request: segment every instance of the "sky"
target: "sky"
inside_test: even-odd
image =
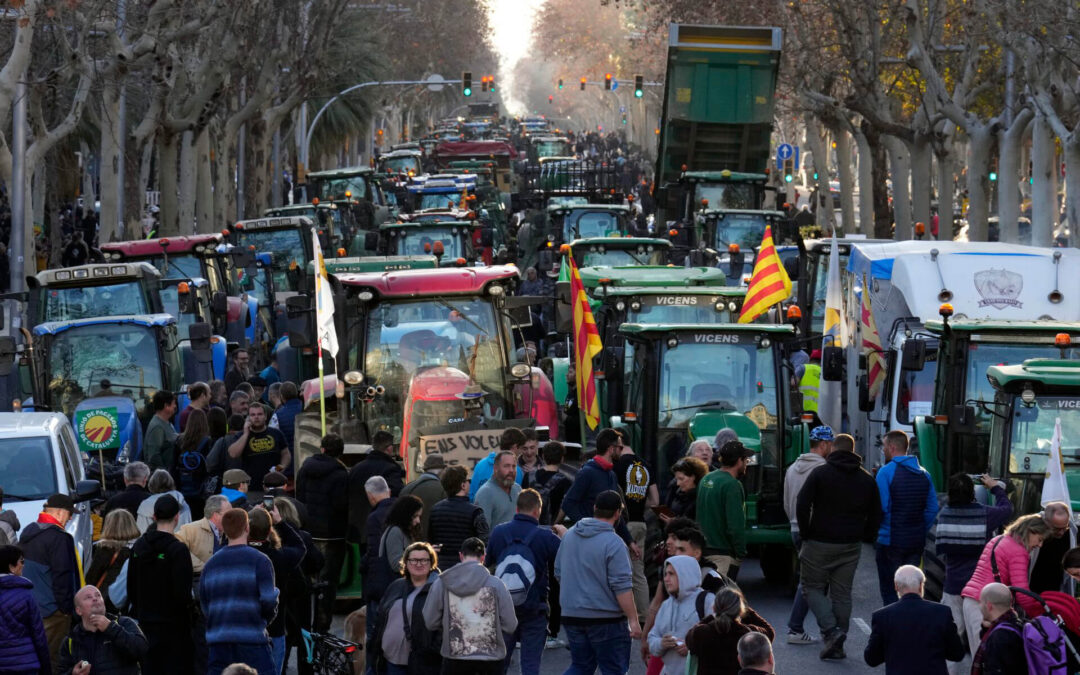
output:
[[[536,12],[546,0],[487,0],[490,21],[493,31],[493,44],[500,58],[499,71],[497,79],[506,109],[511,115],[526,112],[526,106],[520,101],[513,97],[513,72],[515,64],[529,52],[532,40],[531,34]]]

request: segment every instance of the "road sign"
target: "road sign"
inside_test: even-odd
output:
[[[792,145],[784,142],[777,147],[777,167],[782,166],[784,161],[793,157],[795,151]]]
[[[432,74],[426,78],[427,85],[427,89],[433,92],[437,92],[443,90],[445,79],[439,74]]]
[[[619,112],[622,113],[626,113],[626,107],[624,106],[620,106]]]

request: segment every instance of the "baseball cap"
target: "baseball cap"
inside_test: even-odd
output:
[[[180,506],[176,498],[169,494],[165,494],[154,501],[153,511],[155,520],[159,520],[163,521],[173,519],[180,511]]]
[[[242,469],[230,469],[225,472],[223,478],[223,485],[238,485],[242,483],[247,483],[251,481],[251,477]]]
[[[75,502],[70,496],[58,493],[49,497],[46,501],[44,505],[45,508],[54,508],[63,509],[71,512],[75,512]]]
[[[607,511],[614,511],[623,508],[623,501],[619,493],[613,490],[607,490],[600,493],[596,498],[594,505],[595,509]]]
[[[735,463],[738,459],[752,457],[755,453],[737,440],[729,441],[720,449],[720,455],[722,464],[730,466]]]
[[[423,471],[429,471],[437,469],[444,469],[446,465],[444,459],[440,453],[433,453],[426,456],[423,466]]]
[[[822,351],[819,349],[814,349],[810,355],[810,360],[817,360],[822,358]]]
[[[831,427],[826,425],[822,425],[812,428],[809,435],[810,440],[815,441],[834,441],[834,436],[833,431]]]

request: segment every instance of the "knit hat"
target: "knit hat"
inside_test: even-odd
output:
[[[167,521],[177,516],[180,511],[180,505],[176,498],[169,494],[164,494],[155,500],[153,507],[154,519],[160,521]]]

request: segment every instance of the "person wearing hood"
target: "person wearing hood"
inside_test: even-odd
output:
[[[903,430],[893,430],[884,435],[883,450],[890,461],[877,472],[876,480],[881,502],[882,517],[876,544],[876,562],[879,579],[879,587],[883,605],[888,605],[898,600],[893,579],[897,569],[904,565],[919,566],[928,531],[934,523],[939,508],[936,492],[929,474],[919,463],[917,457],[908,454],[909,438]]]
[[[845,659],[843,647],[849,625],[852,607],[851,592],[862,543],[874,541],[881,518],[881,503],[874,478],[863,468],[861,457],[848,448],[854,448],[854,440],[845,433],[836,437],[833,450],[826,459],[826,463],[810,473],[797,497],[796,512],[802,545],[799,556],[802,565],[801,582],[811,610],[817,619],[824,643],[820,658],[825,659]]]
[[[152,523],[156,521],[155,512],[155,503],[166,495],[172,496],[179,505],[179,527],[192,522],[191,511],[182,494],[176,490],[174,480],[169,471],[162,469],[157,469],[152,474],[148,483],[150,495],[140,503],[137,512],[137,527],[141,533],[146,533]]]
[[[33,584],[22,576],[24,561],[22,550],[17,545],[2,545],[0,549],[0,616],[5,617],[0,623],[0,673],[50,673],[51,662],[43,624],[32,592]]]
[[[628,669],[631,640],[641,639],[641,628],[632,589],[632,569],[626,547],[613,528],[622,516],[623,504],[621,496],[615,490],[606,490],[596,496],[592,518],[581,519],[565,535],[556,557],[554,572],[560,583],[560,601],[563,624],[567,633],[574,672],[594,673],[598,667],[603,675],[624,674]]]
[[[831,426],[821,425],[810,429],[810,451],[799,456],[786,472],[784,483],[784,508],[790,522],[792,538],[797,553],[801,547],[796,510],[797,497],[811,471],[825,464],[826,458],[833,449],[834,438]],[[796,589],[788,624],[787,643],[792,644],[811,644],[817,640],[805,631],[804,622],[809,609],[801,584]]]
[[[21,529],[21,525],[14,511],[8,510],[4,510],[0,512],[0,545],[15,545],[18,541],[17,533]],[[2,507],[3,493],[2,487],[0,490],[0,507]]]
[[[442,675],[503,675],[506,652],[504,634],[515,632],[518,623],[512,598],[504,583],[492,575],[483,565],[485,554],[485,543],[477,538],[469,538],[463,542],[459,553],[460,563],[445,572],[433,582],[423,612],[424,623],[430,631],[441,630],[443,635],[441,653],[443,658]]]
[[[295,482],[295,497],[307,506],[308,514],[308,529],[315,543],[325,557],[322,580],[328,584],[317,608],[315,627],[320,631],[328,631],[332,618],[336,590],[347,549],[346,540],[349,504],[348,483],[348,470],[340,459],[344,452],[344,441],[339,435],[331,433],[323,436],[320,445],[321,452],[308,458],[300,467]]]
[[[661,675],[680,675],[684,672],[686,657],[689,651],[685,641],[686,633],[705,617],[716,596],[701,590],[701,571],[698,561],[686,555],[675,555],[664,561],[663,582],[669,596],[661,606],[648,636],[649,649],[652,654],[662,658],[664,665]]]
[[[738,655],[738,644],[745,635],[754,632],[763,634],[771,642],[775,636],[774,628],[747,604],[740,590],[729,586],[718,591],[711,607],[712,614],[689,630],[685,639],[689,651],[698,661],[697,675],[737,675],[740,670]]]
[[[191,636],[191,612],[193,605],[192,587],[194,575],[189,550],[175,536],[180,514],[180,505],[176,499],[167,494],[155,501],[153,511],[155,527],[138,539],[133,546],[128,572],[127,587],[131,608],[130,615],[138,621],[149,642],[149,648],[145,661],[147,672],[184,674],[192,672],[194,647]]]
[[[69,495],[55,494],[47,499],[37,520],[22,529],[19,543],[23,551],[25,562],[24,576],[33,584],[33,592],[45,629],[50,655],[55,655],[68,631],[75,608],[74,596],[79,584],[79,574],[73,537],[64,530],[75,510],[74,500]]]

